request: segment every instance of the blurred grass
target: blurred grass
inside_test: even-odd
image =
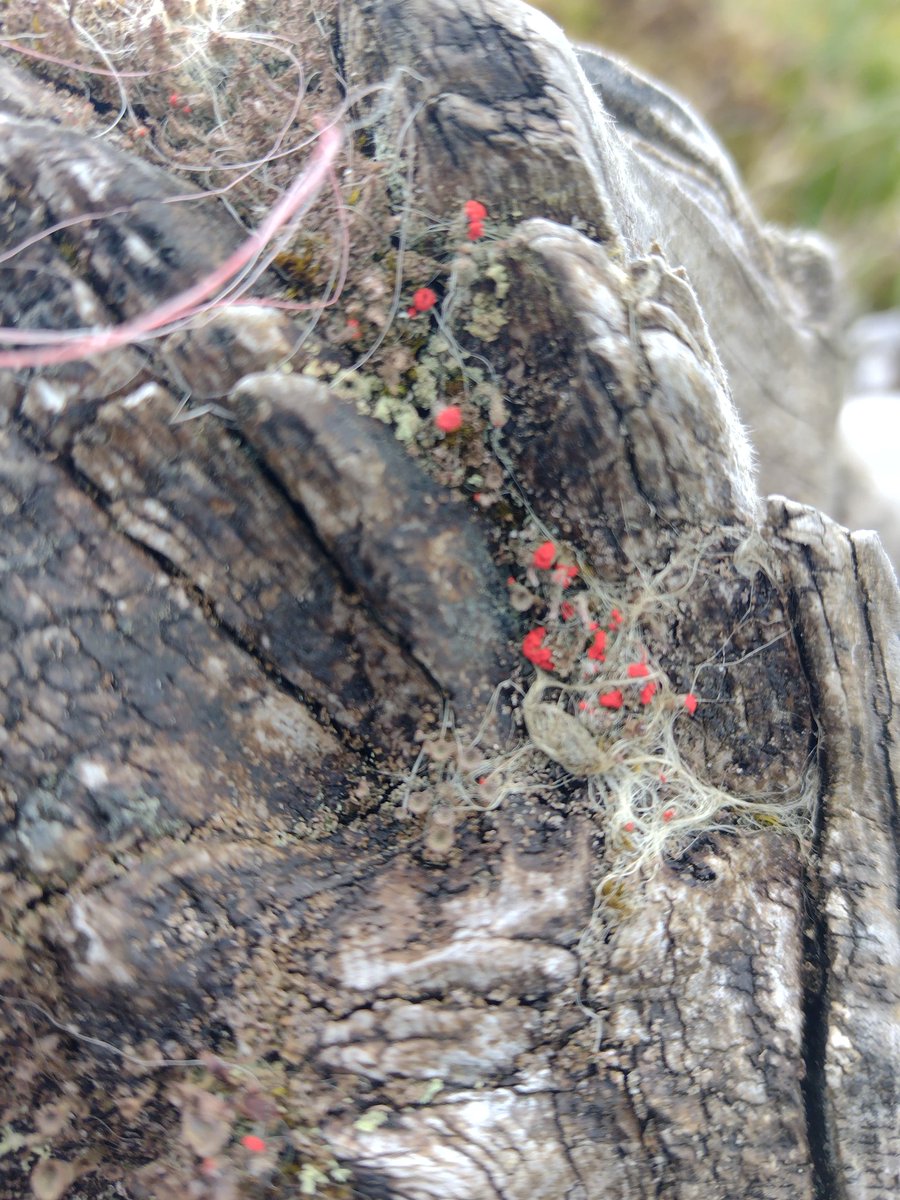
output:
[[[758,0],[752,5],[743,0],[532,0],[565,28],[571,38],[601,45],[680,92],[700,111],[732,153],[763,216],[780,224],[816,228],[836,243],[860,311],[900,305],[900,2],[891,0]]]

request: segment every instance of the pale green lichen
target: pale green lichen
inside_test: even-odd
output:
[[[413,392],[418,402],[424,407],[433,407],[438,401],[438,376],[434,368],[433,360],[424,355],[417,365],[415,371],[415,378],[413,384]]]
[[[303,373],[314,378],[325,380],[336,395],[352,403],[360,414],[371,417],[392,426],[399,441],[409,443],[415,438],[423,422],[423,418],[415,405],[402,395],[387,390],[384,383],[377,375],[350,369],[340,369],[329,379],[333,367],[329,364],[316,360],[305,365]]]
[[[390,1115],[389,1110],[382,1106],[371,1107],[359,1117],[354,1123],[354,1127],[357,1131],[365,1133],[373,1132],[386,1122]]]
[[[418,432],[423,422],[419,413],[409,402],[401,397],[383,393],[372,410],[372,415],[377,419],[394,426],[397,439],[402,442],[409,442],[413,440]]]
[[[479,291],[472,298],[468,319],[464,327],[466,331],[484,342],[493,342],[507,323],[506,313],[496,294]]]
[[[300,1171],[300,1191],[303,1196],[314,1196],[317,1192],[320,1185],[328,1183],[328,1176],[312,1163],[304,1163]]]
[[[329,370],[328,366],[317,358],[311,357],[306,360],[302,368],[301,374],[314,379],[320,379],[325,378],[329,375]]]
[[[435,1078],[428,1081],[419,1099],[420,1105],[429,1105],[435,1098],[444,1088],[444,1083],[442,1079]]]
[[[372,415],[373,402],[381,393],[383,386],[376,376],[350,370],[342,370],[336,374],[329,384],[330,388],[339,396],[354,403],[358,411],[365,415]]]
[[[29,1137],[21,1132],[17,1131],[10,1125],[5,1125],[0,1132],[0,1157],[13,1153],[17,1153],[29,1144]]]
[[[456,381],[462,381],[466,389],[474,389],[483,385],[485,378],[484,369],[470,362],[470,355],[458,344],[452,344],[443,332],[433,334],[416,362],[413,390],[417,403],[423,407],[431,407],[446,400],[448,385]]]
[[[509,271],[492,248],[480,247],[476,259],[466,258],[473,274],[470,284],[461,290],[456,272],[452,277],[452,301],[432,324],[428,336],[415,347],[389,339],[383,354],[403,352],[402,367],[375,360],[369,372],[343,367],[329,360],[323,347],[315,345],[302,368],[303,375],[325,382],[338,396],[354,404],[358,412],[391,426],[399,442],[408,445],[416,440],[427,424],[427,416],[444,404],[466,400],[483,410],[491,425],[498,429],[505,423],[506,413],[498,388],[487,380],[491,368],[479,364],[479,356],[460,345],[453,334],[454,313],[462,303],[466,316],[465,329],[485,342],[494,341],[506,322],[504,303],[510,288]]]
[[[506,299],[510,288],[510,281],[508,272],[504,264],[495,258],[486,269],[484,273],[486,277],[494,282],[495,288],[495,294],[498,301],[502,301]]]
[[[507,322],[505,303],[511,284],[509,273],[505,264],[492,248],[487,264],[481,274],[481,286],[473,287],[465,305],[466,319],[464,326],[467,332],[485,342],[493,342]]]

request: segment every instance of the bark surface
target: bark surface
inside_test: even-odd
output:
[[[761,229],[717,143],[674,99],[596,51],[574,52],[551,23],[513,0],[376,0],[339,5],[325,31],[347,89],[394,80],[390,105],[372,93],[354,107],[396,208],[454,218],[467,198],[481,198],[497,231],[475,273],[455,256],[457,299],[444,311],[470,364],[487,359],[501,419],[466,417],[475,434],[406,445],[317,369],[336,350],[328,323],[295,354],[299,321],[272,309],[229,310],[187,332],[52,371],[0,373],[0,755],[2,847],[0,1193],[4,1196],[346,1196],[407,1200],[710,1200],[890,1200],[900,1182],[898,974],[898,590],[876,537],[850,533],[805,503],[761,495],[738,411],[759,437],[764,486],[826,504],[838,390],[835,292],[828,258],[811,240]],[[417,755],[451,718],[471,738],[508,679],[487,737],[504,746],[525,738],[521,698],[532,677],[519,649],[530,618],[510,607],[507,576],[529,579],[522,549],[534,518],[627,604],[671,563],[680,587],[644,619],[646,643],[677,691],[700,695],[697,717],[676,722],[678,744],[698,776],[740,797],[808,795],[810,837],[722,821],[632,885],[621,905],[599,904],[615,837],[599,787],[550,763],[491,812],[458,815],[447,846],[399,798]],[[0,77],[3,244],[11,248],[75,212],[118,211],[32,244],[0,299],[3,326],[66,328],[126,320],[189,284],[237,244],[241,232],[213,207],[167,204],[184,186],[158,168],[63,126],[60,95],[7,61]],[[179,422],[184,389],[228,411]],[[481,485],[466,482],[467,436],[485,450]],[[255,1156],[239,1139],[261,1132],[267,1149]],[[411,342],[422,381],[427,347]]]

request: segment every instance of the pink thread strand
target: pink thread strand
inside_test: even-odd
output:
[[[251,234],[221,265],[194,285],[146,313],[120,325],[96,331],[46,331],[47,347],[42,350],[0,350],[0,367],[15,369],[55,365],[78,360],[131,343],[150,333],[158,335],[169,325],[187,316],[196,315],[198,305],[228,283],[263,250],[280,228],[293,218],[303,206],[313,201],[328,177],[342,141],[342,135],[335,126],[322,130],[309,166],[273,208],[255,233]],[[33,337],[39,331],[17,331],[13,328],[0,328],[0,339],[9,342],[24,341],[23,332]]]

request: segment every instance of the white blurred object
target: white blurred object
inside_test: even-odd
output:
[[[879,493],[893,504],[900,505],[900,391],[888,392],[874,392],[849,396],[841,411],[839,425],[841,437],[846,447],[867,469]]]
[[[843,452],[842,519],[848,526],[877,528],[894,563],[900,563],[900,309],[869,314],[860,318],[850,330],[848,343],[851,365],[849,392],[840,414],[839,431]]]
[[[900,308],[869,314],[859,319],[851,329],[849,337],[849,349],[853,365],[851,384],[851,394],[875,392],[897,393],[900,389]]]

